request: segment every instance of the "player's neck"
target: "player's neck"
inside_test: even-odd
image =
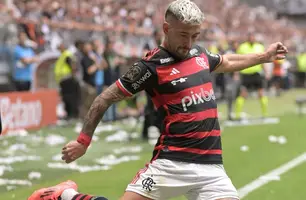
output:
[[[159,45],[162,47],[166,49],[168,49],[168,45],[166,41],[165,40]]]
[[[165,39],[161,44],[160,46],[162,47],[175,57],[175,53],[172,52],[170,47],[169,46],[167,41]]]

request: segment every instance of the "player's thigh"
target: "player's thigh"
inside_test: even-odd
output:
[[[126,192],[130,192],[135,193],[148,199],[155,199],[153,200],[166,199],[182,195],[188,192],[191,186],[194,185],[194,180],[197,176],[197,174],[187,167],[184,167],[184,164],[176,164],[178,163],[173,161],[162,159],[158,159],[147,165],[147,167],[139,171],[130,184],[126,187]],[[129,196],[134,195],[130,193],[126,193],[126,197],[128,194],[127,200],[129,200]]]
[[[207,166],[212,175],[203,176],[201,177],[202,181],[200,181],[200,183],[197,188],[192,189],[184,196],[186,196],[188,200],[208,200],[231,199],[238,200],[239,198],[238,192],[230,179],[226,173],[222,165],[209,165],[211,166]]]

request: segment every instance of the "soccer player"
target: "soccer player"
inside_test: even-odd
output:
[[[188,0],[178,0],[172,2],[167,9],[163,26],[165,38],[161,46],[151,51],[142,59],[134,64],[129,71],[95,99],[85,119],[82,130],[76,141],[71,141],[62,149],[63,159],[67,163],[71,163],[85,154],[97,125],[108,107],[114,103],[143,90],[149,93],[157,110],[164,116],[162,133],[154,149],[152,158],[145,168],[140,170],[128,186],[120,200],[164,200],[177,196],[184,195],[191,200],[235,200],[239,199],[237,192],[230,179],[227,175],[222,163],[222,153],[220,133],[220,127],[217,114],[217,107],[211,81],[211,72],[229,72],[238,71],[257,64],[269,62],[278,59],[284,59],[287,52],[286,47],[280,42],[271,44],[264,53],[240,55],[230,54],[222,56],[210,53],[209,51],[194,44],[199,36],[204,16],[196,4]],[[94,197],[76,192],[77,186],[73,181],[67,181],[56,186],[41,189],[34,192],[29,200],[59,199],[64,200],[83,200],[104,199],[104,197]]]

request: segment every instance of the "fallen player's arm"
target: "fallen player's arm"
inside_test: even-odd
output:
[[[259,53],[257,54],[242,54],[244,55],[236,54],[227,54],[222,56],[222,60],[220,64],[216,69],[215,72],[219,73],[230,72],[238,71],[251,67],[255,65],[262,64],[267,62],[267,57],[266,53]]]
[[[89,110],[84,120],[83,128],[82,129],[82,133],[86,134],[87,135],[91,138],[98,124],[102,118],[107,109],[113,104],[126,98],[126,96],[118,87],[115,83],[114,83],[98,96],[96,97]]]

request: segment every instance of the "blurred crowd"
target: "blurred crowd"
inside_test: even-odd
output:
[[[63,40],[72,44],[78,39],[88,37],[95,37],[97,32],[105,37],[111,35],[116,37],[116,50],[125,55],[130,54],[122,51],[122,45],[131,47],[125,51],[133,51],[132,55],[140,55],[145,44],[149,42],[152,34],[155,30],[160,30],[162,24],[164,11],[170,0],[90,0],[86,1],[74,0],[57,1],[55,0],[23,0],[19,1],[7,0],[9,2],[6,6],[0,3],[0,7],[2,15],[7,15],[1,17],[4,21],[17,20],[22,24],[28,35],[31,40],[36,42],[40,46],[40,50],[47,48],[57,48],[58,44]],[[206,16],[206,20],[203,25],[203,29],[200,40],[209,42],[225,43],[229,41],[241,41],[246,32],[256,31],[258,39],[265,43],[270,43],[276,41],[282,41],[294,51],[301,51],[300,43],[305,40],[305,33],[300,30],[292,23],[284,18],[278,19],[276,13],[268,10],[264,7],[251,8],[237,0],[194,0],[204,12]]]
[[[20,66],[30,66],[39,61],[38,54],[45,51],[59,51],[61,55],[55,64],[54,71],[55,80],[61,92],[68,118],[76,118],[83,112],[79,108],[81,104],[87,104],[87,109],[95,96],[105,89],[118,78],[135,59],[139,59],[149,50],[160,44],[162,33],[161,28],[166,7],[170,0],[91,0],[84,1],[79,0],[8,0],[0,2],[0,17],[2,22],[0,38],[0,45],[14,47],[14,66],[16,70],[13,74],[13,79],[17,90],[30,90],[33,78],[30,71],[22,71]],[[214,53],[234,53],[241,43],[247,41],[247,33],[255,33],[256,42],[266,45],[280,40],[289,48],[290,54],[287,60],[283,63],[273,63],[270,67],[270,77],[281,76],[282,80],[281,85],[273,85],[273,80],[267,79],[267,88],[286,89],[295,86],[305,87],[306,73],[306,31],[301,29],[285,18],[278,18],[278,14],[261,6],[253,8],[236,0],[194,0],[205,13],[206,19],[203,24],[199,44],[204,46]],[[215,77],[215,85],[220,94],[220,99],[224,98],[227,78],[222,74]],[[116,120],[116,105],[108,110],[104,120]],[[149,107],[141,112],[150,112],[154,106],[148,102]],[[137,108],[125,112],[137,116]],[[136,100],[132,99],[127,104],[135,108]],[[59,66],[65,66],[65,70],[58,70]]]

